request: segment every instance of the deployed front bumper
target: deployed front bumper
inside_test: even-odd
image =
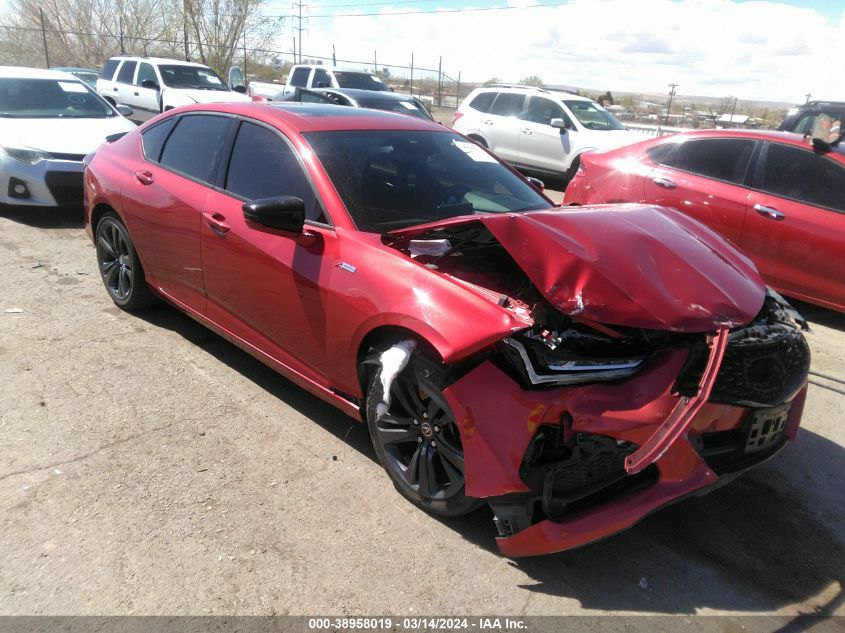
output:
[[[681,429],[662,443],[673,414],[685,398],[676,392],[678,377],[684,373],[689,353],[685,350],[662,352],[651,360],[648,367],[623,382],[548,389],[525,389],[491,360],[483,362],[444,391],[462,434],[465,463],[466,495],[488,499],[496,515],[501,552],[514,557],[550,553],[583,545],[623,530],[664,505],[717,484],[721,479],[770,457],[797,434],[806,392],[806,381],[781,399],[789,407],[777,409],[782,417],[776,440],[751,453],[748,447],[752,416],[767,409],[709,401],[699,403]],[[587,469],[569,468],[573,461],[544,463],[536,458],[538,433],[543,429],[553,431],[571,443],[596,440],[610,445]],[[555,500],[558,489],[574,482],[585,483],[589,477],[607,477],[607,485],[583,485],[573,497],[575,502]],[[635,469],[630,458],[640,449],[648,453]]]

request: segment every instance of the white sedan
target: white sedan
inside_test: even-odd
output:
[[[82,187],[83,157],[97,148],[111,135],[130,131],[136,126],[122,115],[132,113],[129,108],[118,111],[80,80],[64,72],[27,68],[0,66],[0,203],[8,205],[49,206],[79,205],[82,201]]]

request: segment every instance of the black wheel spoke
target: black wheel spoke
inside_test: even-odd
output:
[[[420,458],[423,450],[423,446],[419,445],[412,455],[407,467],[404,473],[404,477],[409,485],[413,486],[418,484],[419,478],[419,473],[418,471]]]
[[[118,274],[118,293],[121,297],[125,297],[128,292],[129,287],[127,280],[128,277],[126,269],[121,268]]]
[[[421,404],[417,405],[419,398],[417,395],[416,402],[411,393],[416,390],[412,387],[408,388],[406,380],[402,379],[398,379],[394,381],[391,392],[407,415],[415,417],[419,417],[424,409]]]
[[[105,236],[101,236],[97,242],[110,258],[116,259],[118,256],[111,244],[105,239]]]
[[[435,452],[432,448],[426,446],[423,450],[419,460],[419,492],[422,498],[431,498],[437,489],[437,484],[434,466]]]
[[[438,449],[441,457],[458,471],[463,476],[465,469],[463,456],[449,444],[441,439],[438,443]]]
[[[415,442],[417,441],[418,433],[410,428],[395,427],[389,428],[379,426],[378,432],[384,445],[388,445]]]
[[[463,472],[454,466],[451,461],[447,458],[442,450],[438,451],[438,455],[440,462],[448,477],[450,483],[457,483],[463,481]],[[438,445],[438,447],[442,447],[442,445]]]

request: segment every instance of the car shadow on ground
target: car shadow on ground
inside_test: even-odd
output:
[[[18,207],[0,206],[0,218],[5,218],[21,224],[35,228],[50,229],[83,229],[83,211],[81,206],[73,207]]]
[[[624,533],[576,550],[534,558],[501,561],[523,572],[527,582],[517,585],[526,591],[578,599],[583,609],[626,610],[660,614],[687,614],[706,609],[746,612],[771,612],[824,593],[825,602],[812,606],[816,613],[831,613],[843,605],[845,547],[842,535],[831,529],[840,510],[836,500],[845,488],[845,448],[819,435],[802,429],[799,440],[770,461],[704,498],[690,498],[651,516]],[[151,325],[175,331],[372,460],[377,461],[366,427],[291,382],[177,310],[164,306],[137,314]],[[489,552],[497,552],[491,511],[487,507],[465,517],[438,519],[473,544]]]

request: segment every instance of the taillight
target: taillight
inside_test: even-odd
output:
[[[454,114],[452,126],[453,125],[462,117],[464,113],[457,110]]]

